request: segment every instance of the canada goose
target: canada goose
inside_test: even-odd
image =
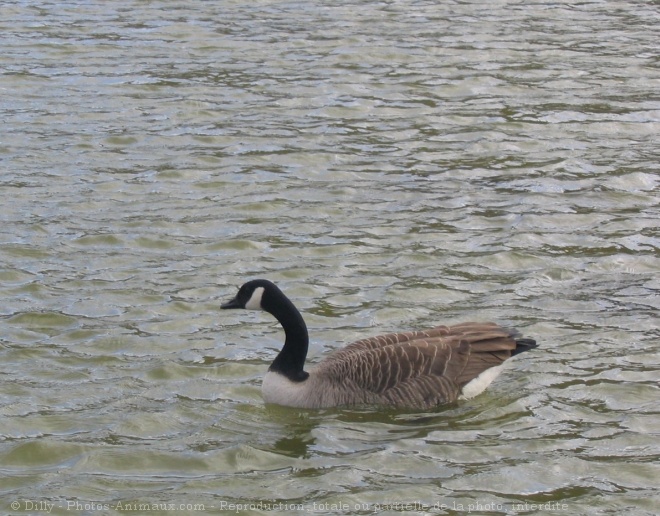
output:
[[[318,408],[338,406],[375,405],[417,409],[424,409],[461,399],[471,398],[482,392],[500,372],[504,361],[517,354],[536,347],[535,340],[518,338],[518,332],[490,323],[464,323],[451,326],[438,326],[428,330],[389,334],[359,340],[330,354],[325,360],[305,371],[304,366],[309,344],[307,327],[299,311],[278,287],[268,280],[259,279],[244,283],[233,299],[221,305],[222,309],[240,308],[267,311],[279,321],[285,332],[285,345],[270,366],[261,386],[265,402],[301,408]]]

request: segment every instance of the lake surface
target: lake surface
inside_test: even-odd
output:
[[[316,514],[657,514],[660,510],[660,336],[658,312],[660,305],[660,6],[649,1],[552,2],[298,1],[72,2],[6,1],[0,8],[0,194],[0,512],[4,514]],[[245,280],[260,277],[275,281],[303,311],[312,337],[309,362],[361,337],[476,319],[514,325],[539,341],[540,349],[517,357],[487,392],[472,400],[422,413],[371,409],[306,411],[263,405],[260,380],[282,343],[283,333],[269,314],[218,310]]]

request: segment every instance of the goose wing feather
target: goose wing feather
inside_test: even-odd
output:
[[[449,334],[449,327],[445,326],[439,326],[428,330],[386,334],[367,338],[356,341],[336,351],[326,359],[328,360],[345,359],[343,358],[356,352],[362,352],[367,350],[379,348],[390,345],[402,344],[421,339],[427,339],[432,337],[445,336]]]
[[[501,336],[510,334],[509,330],[505,329],[494,323],[467,322],[449,326],[443,325],[434,327],[428,330],[386,334],[367,338],[356,341],[335,352],[328,359],[341,357],[345,354],[376,348],[388,345],[401,344],[421,339],[427,339],[433,337],[456,337],[474,334],[482,335],[487,332],[492,331],[496,332]]]

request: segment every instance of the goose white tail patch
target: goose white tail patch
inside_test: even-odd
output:
[[[264,291],[264,287],[257,287],[252,294],[249,300],[245,303],[245,308],[251,310],[262,310],[261,302]]]
[[[459,399],[470,399],[482,393],[502,371],[504,364],[498,366],[492,367],[484,371],[479,375],[464,386]]]

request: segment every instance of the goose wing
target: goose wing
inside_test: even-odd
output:
[[[361,393],[360,403],[382,402],[397,406],[413,406],[425,408],[456,400],[461,392],[461,388],[488,368],[499,365],[510,356],[516,345],[510,331],[491,323],[466,323],[449,327],[441,326],[426,331],[391,334],[360,340],[333,354],[324,361],[321,368],[326,376],[338,382],[337,389],[349,393]]]

